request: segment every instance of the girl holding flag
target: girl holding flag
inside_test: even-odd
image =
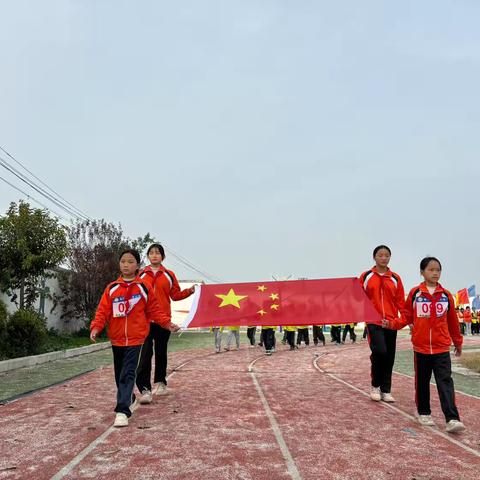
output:
[[[136,250],[128,249],[121,253],[119,260],[121,275],[118,279],[107,286],[102,296],[94,319],[91,323],[90,339],[95,342],[98,335],[107,324],[107,334],[111,341],[114,360],[114,369],[117,388],[117,403],[115,409],[116,414],[114,427],[123,427],[128,425],[128,420],[132,413],[130,408],[135,399],[133,391],[137,366],[144,342],[149,332],[150,321],[157,323],[163,328],[169,331],[177,331],[179,327],[171,323],[169,318],[161,309],[153,294],[141,281],[137,276],[140,263],[140,255]]]
[[[441,405],[446,421],[446,431],[450,433],[463,431],[465,427],[461,421],[455,402],[455,391],[451,371],[450,346],[453,341],[456,357],[461,356],[463,339],[460,331],[451,293],[442,287],[439,282],[442,268],[439,260],[434,257],[425,257],[420,264],[420,271],[425,281],[410,291],[402,317],[383,321],[385,328],[400,329],[407,325],[413,325],[411,338],[414,351],[416,400],[419,424],[430,426],[435,425],[431,417],[430,402],[430,381],[432,373],[434,374]]]
[[[150,323],[150,330],[144,346],[137,371],[137,387],[141,395],[138,403],[147,404],[152,403],[152,392],[151,377],[153,350],[155,350],[155,362],[154,383],[157,384],[155,393],[159,395],[167,393],[167,382],[166,378],[167,362],[167,349],[171,331],[155,323]],[[177,278],[171,270],[167,270],[162,264],[165,258],[165,252],[163,246],[159,244],[153,244],[146,250],[150,265],[143,269],[139,277],[152,291],[165,317],[171,320],[171,300],[177,301],[187,298],[195,292],[195,286],[181,291]]]
[[[404,289],[400,276],[390,270],[388,266],[391,256],[391,249],[385,245],[379,245],[373,250],[374,267],[360,275],[360,282],[370,300],[383,319],[390,320],[396,319],[405,306]],[[397,332],[374,324],[367,324],[367,330],[371,353],[371,391],[370,396],[373,401],[395,402],[395,398],[391,394],[391,383],[393,367],[395,359]]]

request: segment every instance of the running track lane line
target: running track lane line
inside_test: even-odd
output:
[[[302,480],[302,477],[299,472],[291,454],[282,435],[280,428],[270,407],[253,369],[256,362],[261,359],[265,358],[265,356],[261,356],[251,362],[248,367],[248,371],[251,377],[261,401],[262,404],[269,420],[278,445],[285,460],[290,477],[294,480]]]
[[[114,431],[119,429],[114,427],[112,425],[98,437],[94,440],[86,447],[80,452],[65,466],[52,477],[51,476],[51,480],[61,480],[67,475],[90,453],[110,435]],[[165,378],[170,379],[177,371],[187,364],[198,358],[212,355],[210,354],[194,358],[189,360],[174,368],[172,372]],[[135,399],[132,409],[134,412],[138,407],[139,405]]]
[[[347,382],[333,374],[327,372],[318,366],[317,362],[323,355],[316,354],[313,359],[313,365],[319,372],[324,374],[343,384],[367,397],[369,397],[368,393]],[[469,447],[461,442],[442,432],[435,427],[423,427],[430,429],[430,431],[465,450],[480,458],[480,452]],[[377,402],[377,403],[398,413],[410,420],[417,422],[415,417],[388,403],[384,402]]]
[[[475,395],[469,394],[465,392],[459,390],[455,390],[455,395],[459,394],[462,395],[472,398],[477,399],[479,399],[480,397]],[[416,378],[414,376],[403,373],[397,372],[398,371],[393,371],[394,374],[412,379]],[[435,383],[433,383],[433,378],[432,381],[430,383],[431,385],[435,385]],[[460,375],[462,374],[457,374]]]

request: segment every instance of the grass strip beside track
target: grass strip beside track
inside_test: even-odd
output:
[[[111,365],[113,361],[111,349],[109,349],[51,362],[31,367],[27,367],[0,374],[0,402],[5,402],[34,391],[54,385],[104,366]],[[186,332],[181,335],[177,334],[172,334],[169,344],[169,352],[173,352],[208,347],[213,347],[213,334],[208,333]]]

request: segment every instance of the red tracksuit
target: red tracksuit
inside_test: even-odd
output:
[[[451,374],[450,348],[452,341],[456,348],[461,348],[463,341],[451,293],[438,284],[435,291],[431,294],[425,284],[422,283],[410,291],[401,318],[390,320],[390,328],[399,329],[407,325],[413,325],[411,337],[415,356],[415,376],[417,409],[420,415],[430,415],[430,380],[433,371],[442,409],[447,422],[452,419],[459,420],[459,416],[455,401],[454,383]]]
[[[145,342],[137,371],[137,386],[140,392],[144,390],[151,390],[151,376],[153,349],[155,349],[155,363],[154,382],[167,384],[166,374],[167,368],[167,353],[168,341],[170,337],[170,331],[152,323],[150,326],[150,332]],[[193,293],[190,289],[181,290],[177,278],[173,272],[162,266],[155,273],[149,265],[140,274],[140,278],[151,288],[164,314],[171,319],[171,300],[178,301],[186,298]]]
[[[373,268],[361,274],[359,280],[367,295],[380,315],[387,320],[398,318],[399,313],[404,307],[404,288],[400,276],[388,269],[384,275],[379,274],[375,266]],[[378,325],[367,324],[368,335],[371,352],[371,382],[373,387],[379,387],[383,393],[390,393],[391,389],[391,382],[393,367],[395,359],[396,341],[397,332],[392,330],[385,329]]]

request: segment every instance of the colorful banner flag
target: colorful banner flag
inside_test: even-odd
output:
[[[480,296],[476,296],[473,301],[472,304],[472,308],[475,310],[480,310]]]
[[[357,278],[338,278],[340,279],[263,282],[208,285],[202,285],[196,288],[190,312],[184,324],[184,328],[220,326],[242,326],[314,325],[362,322],[381,324],[381,317],[366,295]]]
[[[476,289],[475,285],[473,285],[468,288],[468,297],[475,297],[476,295]]]
[[[465,288],[460,290],[459,290],[456,295],[457,305],[469,305],[469,298],[467,288]]]

